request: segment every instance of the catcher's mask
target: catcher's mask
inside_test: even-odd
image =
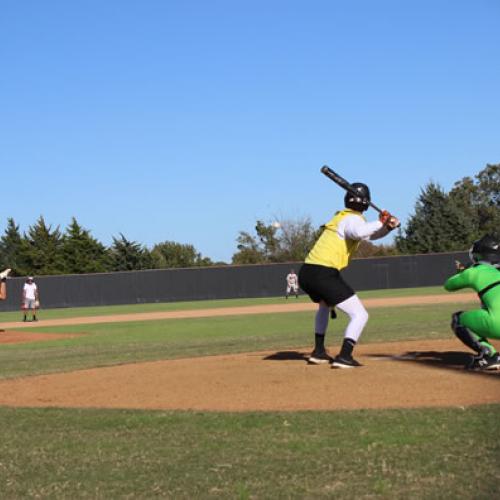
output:
[[[486,262],[498,267],[500,266],[500,244],[499,240],[490,235],[485,235],[480,239],[475,241],[469,251],[469,257],[473,263]]]

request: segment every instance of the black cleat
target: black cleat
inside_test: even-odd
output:
[[[363,365],[351,357],[342,357],[339,355],[333,359],[332,368],[354,368],[358,367],[363,366]]]
[[[500,370],[500,356],[498,352],[492,355],[488,355],[484,354],[477,356],[473,356],[469,364],[467,364],[465,368],[469,370],[491,371],[496,370]]]
[[[322,364],[328,364],[332,362],[332,357],[328,355],[326,351],[313,351],[309,357],[308,359],[308,363],[311,364],[317,365]]]

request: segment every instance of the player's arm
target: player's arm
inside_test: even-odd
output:
[[[349,215],[343,219],[339,225],[339,228],[343,229],[344,236],[348,239],[359,240],[377,239],[386,235],[390,230],[379,220],[368,222],[364,220],[361,216],[355,215]]]
[[[375,233],[371,234],[369,238],[371,241],[383,238],[384,237],[391,231],[386,225],[382,225],[382,227],[374,232]]]
[[[461,270],[456,274],[447,279],[443,287],[448,291],[453,291],[458,290],[472,286],[471,276],[471,272],[473,272],[473,268],[469,268],[467,269]]]

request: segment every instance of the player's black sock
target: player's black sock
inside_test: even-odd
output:
[[[325,335],[316,333],[315,336],[315,351],[320,352],[324,351],[325,350],[324,343]]]
[[[340,353],[340,357],[346,358],[348,359],[352,357],[352,353],[353,349],[357,342],[352,339],[348,338],[344,338]]]

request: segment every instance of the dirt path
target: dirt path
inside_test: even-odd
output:
[[[56,340],[74,337],[81,334],[57,333],[45,333],[33,332],[11,331],[0,330],[0,344],[15,344],[24,343],[45,341],[52,340]]]
[[[462,406],[500,402],[500,371],[488,373],[467,372],[462,368],[470,356],[458,340],[451,338],[447,340],[400,342],[360,345],[356,349],[356,355],[365,366],[352,370],[334,370],[327,366],[310,366],[306,360],[310,348],[292,349],[276,352],[264,352],[140,363],[0,381],[0,405],[32,407],[84,407],[212,411],[280,411]],[[316,307],[309,303],[296,303],[292,300],[284,304],[246,307],[152,313],[43,321],[43,326],[121,321],[140,321],[158,319],[201,317],[242,314],[260,314],[297,311],[312,311]],[[368,308],[408,305],[478,301],[474,294],[449,295],[363,300]],[[17,336],[30,335],[41,339],[43,334],[17,331],[0,333],[0,343],[4,334]],[[27,326],[23,322],[14,326]]]

